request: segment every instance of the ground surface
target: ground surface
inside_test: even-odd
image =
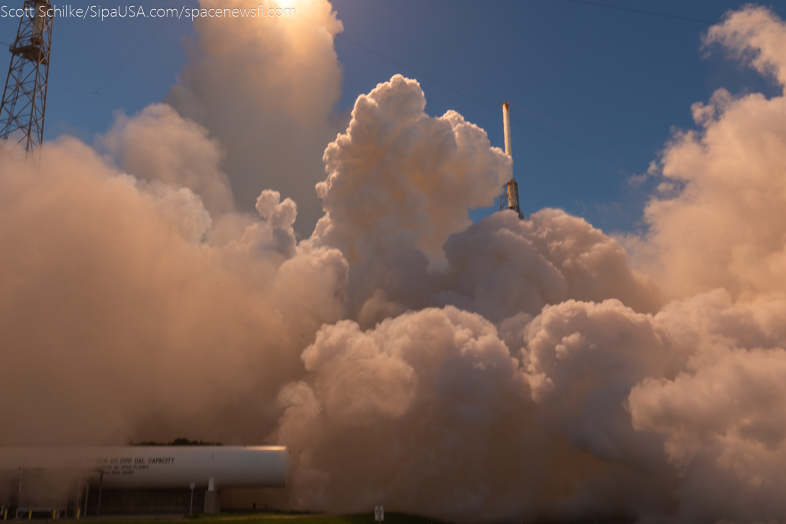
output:
[[[370,512],[366,514],[333,516],[306,514],[262,513],[250,515],[237,515],[201,516],[190,519],[179,518],[172,516],[163,516],[159,518],[109,518],[103,519],[93,518],[83,519],[93,524],[149,524],[153,522],[159,523],[191,521],[195,524],[220,524],[225,522],[229,524],[256,524],[273,520],[286,520],[288,524],[374,524],[374,514]],[[396,513],[386,513],[383,524],[443,524],[428,518]]]

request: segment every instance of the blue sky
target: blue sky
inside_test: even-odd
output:
[[[334,0],[334,6],[346,29],[334,43],[344,70],[344,88],[339,110],[350,108],[356,97],[397,73],[419,79],[427,96],[427,113],[437,116],[452,108],[485,129],[494,145],[502,146],[501,101],[511,101],[514,166],[524,212],[528,214],[545,206],[558,207],[583,217],[605,231],[633,231],[641,228],[642,207],[656,180],[637,188],[629,183],[630,176],[646,171],[674,129],[693,128],[690,105],[705,100],[721,86],[735,93],[758,91],[772,96],[778,87],[713,50],[701,50],[701,35],[727,11],[744,3],[724,0],[605,0],[594,3],[627,8],[617,9],[574,0],[525,0],[506,2],[442,2]],[[55,22],[45,136],[50,139],[67,132],[90,142],[95,134],[106,130],[117,110],[132,114],[151,103],[163,100],[186,59],[183,40],[194,34],[190,21],[142,19],[98,22],[61,19]],[[16,36],[17,20],[0,19],[0,41],[8,43]],[[197,6],[194,0],[142,3],[146,5]],[[786,16],[786,0],[767,4],[780,16]],[[491,211],[481,209],[471,214],[475,219]],[[658,16],[636,11],[645,11],[677,17]],[[76,0],[72,6],[90,5]]]

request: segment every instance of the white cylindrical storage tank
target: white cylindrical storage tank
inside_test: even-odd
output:
[[[72,470],[90,482],[96,484],[102,477],[103,488],[152,488],[156,489],[189,487],[192,481],[197,489],[207,489],[211,478],[216,488],[246,488],[285,487],[287,474],[287,452],[285,447],[269,446],[130,446],[120,447],[0,448],[0,471],[16,471],[29,469],[46,470]]]

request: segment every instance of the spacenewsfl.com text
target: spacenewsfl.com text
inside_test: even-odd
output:
[[[179,8],[165,8],[157,7],[151,8],[135,5],[116,6],[107,8],[97,5],[75,7],[68,4],[63,6],[47,6],[42,5],[37,8],[22,8],[0,5],[0,18],[45,17],[79,19],[84,20],[93,19],[102,21],[110,19],[133,18],[169,18],[194,20],[198,18],[288,18],[296,16],[296,9],[292,7],[266,7],[262,4],[249,8],[191,8],[183,6]]]

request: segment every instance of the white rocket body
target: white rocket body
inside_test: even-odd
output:
[[[505,152],[508,156],[512,156],[511,143],[510,121],[509,110],[509,103],[505,102],[503,105],[503,112],[504,132]]]

